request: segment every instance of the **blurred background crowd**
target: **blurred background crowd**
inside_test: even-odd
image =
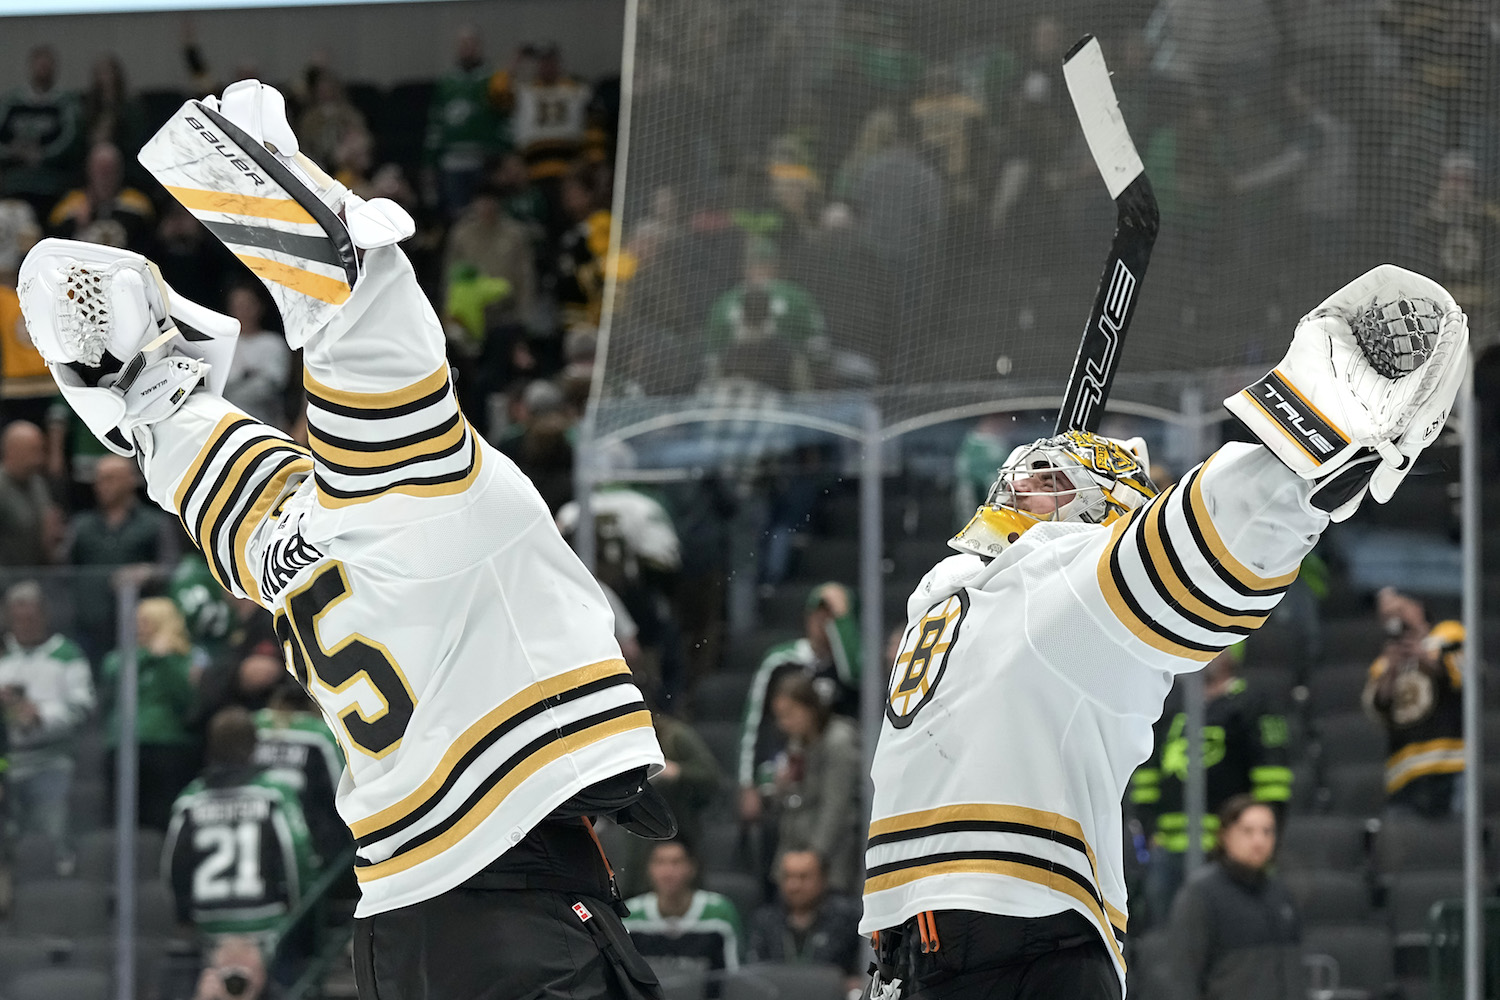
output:
[[[668,764],[656,780],[680,817],[679,839],[655,845],[604,829],[637,938],[678,997],[731,995],[737,969],[754,967],[764,998],[836,996],[858,985],[871,957],[857,931],[863,850],[859,603],[879,599],[898,639],[906,595],[980,500],[1007,452],[1051,426],[1040,411],[955,420],[905,445],[885,483],[883,594],[856,592],[858,499],[839,446],[812,440],[679,476],[596,488],[580,518],[574,450],[590,394],[608,277],[617,277],[607,389],[618,396],[789,394],[945,379],[966,365],[995,370],[996,337],[1078,326],[1104,249],[1092,220],[1112,217],[1063,95],[1060,55],[1083,29],[1100,34],[1163,209],[1162,269],[1194,276],[1141,308],[1142,352],[1165,363],[1262,362],[1304,310],[1387,246],[1447,285],[1474,319],[1476,340],[1493,344],[1500,126],[1492,93],[1500,19],[1477,1],[1251,2],[1207,15],[1199,2],[1013,5],[968,39],[970,4],[934,1],[923,15],[928,47],[901,45],[909,15],[890,4],[644,1],[630,129],[673,152],[615,197],[622,80],[570,75],[567,40],[509,38],[500,23],[463,27],[428,80],[344,80],[336,57],[319,56],[281,85],[305,151],[361,196],[395,198],[420,221],[406,249],[443,322],[467,419],[533,479],[568,535],[592,524],[598,576],[616,606],[617,638],[649,697]],[[134,151],[183,100],[257,73],[254,48],[209,53],[184,21],[179,88],[132,90],[118,56],[37,44],[0,98],[0,563],[5,637],[0,656],[0,911],[0,998],[104,995],[113,966],[114,768],[120,696],[116,583],[128,573],[146,595],[137,608],[137,996],[177,997],[353,995],[338,958],[351,905],[350,840],[332,807],[343,751],[285,669],[269,615],[220,591],[178,523],[146,500],[133,462],[106,453],[62,402],[25,334],[13,288],[21,256],[43,234],[76,237],[144,252],[178,291],[241,321],[228,399],[305,442],[300,366],[260,285],[134,162]],[[1156,997],[1432,996],[1452,958],[1442,947],[1461,884],[1461,690],[1470,671],[1458,614],[1452,443],[1361,534],[1332,532],[1265,629],[1206,668],[1207,869],[1187,880],[1186,715],[1175,691],[1121,813],[1130,835],[1132,995]],[[61,60],[91,60],[86,89],[59,85]],[[1489,699],[1486,752],[1500,751],[1500,699]],[[243,790],[241,812],[212,815],[226,788]],[[1162,439],[1162,428],[1134,420],[1104,428]],[[1378,111],[1393,105],[1414,125],[1402,132]],[[1042,243],[1057,267],[1026,266]],[[1203,16],[1234,22],[1195,35]],[[1155,468],[1160,487],[1185,469]]]

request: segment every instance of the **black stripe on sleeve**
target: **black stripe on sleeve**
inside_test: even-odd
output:
[[[212,535],[214,526],[206,524],[208,512],[214,501],[228,485],[227,481],[234,464],[249,450],[269,440],[284,442],[281,438],[267,435],[250,439],[232,452],[226,461],[195,521],[195,531],[193,535],[206,555],[210,556],[220,573],[225,571],[224,561],[220,558]],[[266,462],[274,460],[275,456],[281,455],[304,456],[302,452],[288,441],[276,447],[269,448],[257,461],[247,468],[232,488],[228,498],[219,511],[218,520],[222,520],[235,506],[249,483]],[[229,576],[221,576],[222,580],[228,580]]]
[[[1260,617],[1263,621],[1271,613],[1270,609],[1255,608],[1245,609],[1234,609],[1216,600],[1195,583],[1187,572],[1172,540],[1167,519],[1169,514],[1176,513],[1182,517],[1186,516],[1182,509],[1186,507],[1186,496],[1179,493],[1168,503],[1176,505],[1177,510],[1164,506],[1159,516],[1160,535],[1163,549],[1170,567],[1180,582],[1197,598],[1210,608],[1221,614]]]
[[[1242,626],[1219,625],[1211,622],[1181,605],[1168,589],[1160,574],[1145,537],[1144,517],[1135,529],[1137,554],[1147,577],[1158,597],[1166,606],[1192,624],[1211,632],[1219,632],[1248,636],[1254,629]],[[1154,505],[1146,514],[1147,518],[1160,514],[1161,508]],[[1164,534],[1164,525],[1159,525],[1162,529]],[[1184,579],[1179,575],[1178,580]]]
[[[315,473],[317,488],[331,498],[342,500],[374,498],[402,487],[413,486],[434,486],[461,481],[473,472],[477,460],[478,450],[476,446],[468,463],[463,469],[437,476],[407,478],[396,482],[365,490],[348,491],[334,487],[320,474]]]
[[[233,542],[248,514],[255,504],[253,499],[242,505],[233,519],[220,534],[230,545],[230,559],[232,564],[236,554],[233,547]],[[300,460],[311,461],[307,455],[284,456],[266,475],[256,489],[256,495],[284,469]]]
[[[270,449],[253,464],[233,487],[214,524],[203,524],[200,543],[205,555],[210,554],[218,570],[226,574],[221,578],[231,586],[236,578],[227,574],[230,568],[220,556],[218,545],[220,540],[228,541],[229,561],[233,560],[232,534],[227,535],[221,530],[225,522],[237,508],[240,512],[237,521],[243,518],[253,504],[253,499],[275,471],[267,471],[267,464],[275,460],[277,456],[283,456],[276,469],[307,456],[289,447]]]
[[[1262,597],[1283,593],[1290,584],[1265,589],[1252,587],[1242,582],[1220,562],[1209,547],[1190,500],[1191,491],[1204,470],[1201,464],[1182,485],[1182,514],[1200,553],[1216,574],[1226,585],[1243,596]]]
[[[254,425],[258,422],[248,418],[241,418],[228,425],[213,446],[211,451],[199,465],[196,473],[183,494],[184,499],[181,508],[178,512],[179,519],[185,533],[194,538],[198,537],[187,523],[186,510],[195,503],[195,495],[218,454],[225,448],[228,442],[238,430]]]
[[[382,439],[377,441],[365,441],[346,438],[327,432],[315,421],[309,419],[309,426],[319,440],[331,446],[349,451],[372,453],[384,452],[411,446],[446,433],[462,420],[462,414],[456,410],[440,424],[399,438]]]
[[[467,434],[446,447],[437,451],[413,456],[391,464],[367,467],[348,466],[333,461],[315,450],[318,466],[331,472],[353,477],[369,477],[385,475],[397,470],[428,462],[450,457],[460,452],[469,442]],[[373,492],[383,492],[386,486]]]
[[[307,389],[308,404],[331,414],[360,419],[377,420],[408,415],[422,410],[439,402],[451,392],[451,380],[427,395],[403,404],[392,406],[377,406],[369,408],[358,407],[332,401],[321,396],[311,389]]]
[[[1140,624],[1168,642],[1189,649],[1206,652],[1218,652],[1224,644],[1213,645],[1196,642],[1179,635],[1163,626],[1145,611],[1132,592],[1123,572],[1119,559],[1120,545],[1111,544],[1109,554],[1109,570],[1116,588],[1131,612]],[[1125,528],[1125,534],[1140,531],[1140,522],[1136,521]],[[1125,541],[1122,535],[1120,542]]]

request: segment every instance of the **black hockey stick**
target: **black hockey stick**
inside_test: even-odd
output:
[[[1122,116],[1098,42],[1092,35],[1085,35],[1063,58],[1064,77],[1091,152],[1117,207],[1117,222],[1109,253],[1059,413],[1055,433],[1071,430],[1097,430],[1120,360],[1123,341],[1128,330],[1159,227],[1159,215],[1155,196]]]

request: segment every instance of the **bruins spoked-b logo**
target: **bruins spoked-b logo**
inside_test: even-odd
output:
[[[887,717],[895,728],[904,728],[910,725],[918,713],[932,698],[945,671],[952,648],[958,640],[961,624],[969,609],[969,599],[966,591],[960,591],[944,601],[932,606],[921,619],[907,630],[893,668],[886,709]]]

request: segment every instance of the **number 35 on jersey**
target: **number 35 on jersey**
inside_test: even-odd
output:
[[[961,591],[933,606],[906,631],[892,671],[885,714],[895,728],[906,728],[933,697],[946,671],[951,652],[959,637],[961,626],[969,608],[968,592]]]

